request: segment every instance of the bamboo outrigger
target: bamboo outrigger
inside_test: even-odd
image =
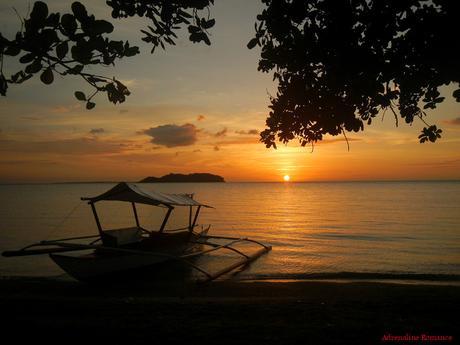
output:
[[[97,235],[75,237],[44,241],[32,244],[15,251],[6,251],[1,254],[6,257],[48,254],[53,261],[70,275],[81,281],[101,280],[125,273],[159,267],[169,262],[179,262],[201,273],[205,277],[200,282],[208,282],[249,263],[271,250],[271,246],[266,245],[252,239],[222,236],[207,235],[210,227],[201,227],[200,232],[195,230],[198,226],[197,221],[201,208],[210,206],[200,203],[193,199],[192,195],[182,194],[168,194],[149,191],[135,184],[121,182],[100,196],[82,199],[88,202],[93,212],[98,231]],[[106,230],[102,228],[96,208],[97,201],[118,201],[131,202],[135,222],[135,226],[130,228]],[[191,260],[203,255],[223,249],[229,250],[241,256],[240,260],[216,272],[209,272],[196,264]],[[136,204],[145,204],[160,207],[166,207],[167,211],[160,227],[157,231],[147,230],[140,225]],[[165,229],[174,207],[189,207],[188,227],[172,230]],[[236,243],[249,242],[262,246],[259,250],[249,255],[234,247]],[[91,251],[77,256],[64,254],[68,252],[77,252]],[[228,240],[221,245],[210,240]],[[87,240],[87,243],[73,243],[77,240]],[[203,246],[211,247],[203,250]]]

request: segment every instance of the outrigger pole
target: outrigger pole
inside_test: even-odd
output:
[[[204,274],[206,278],[197,280],[200,283],[206,283],[216,279],[225,274],[241,266],[247,265],[272,249],[272,247],[263,244],[257,241],[247,238],[241,238],[218,236],[210,236],[204,235],[204,239],[214,238],[217,239],[227,239],[231,241],[224,244],[220,244],[209,242],[195,242],[205,245],[213,246],[212,248],[188,254],[177,256],[171,255],[164,253],[136,250],[125,248],[119,248],[97,245],[76,244],[63,242],[65,239],[58,241],[43,241],[29,246],[17,251],[7,251],[1,254],[6,257],[44,254],[50,254],[69,251],[75,251],[89,249],[97,249],[106,251],[149,256],[164,257],[172,260],[176,260],[185,264]],[[215,251],[221,249],[227,249],[243,256],[240,260],[214,273],[209,272],[188,260],[189,259]],[[251,255],[247,255],[231,246],[244,241],[254,243],[263,247]],[[27,249],[36,246],[55,246],[58,248],[31,249]]]

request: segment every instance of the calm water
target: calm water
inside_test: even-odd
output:
[[[242,279],[275,278],[298,278],[344,272],[344,278],[357,273],[372,276],[403,277],[407,274],[448,275],[458,280],[460,276],[460,182],[353,182],[347,183],[261,183],[191,184],[147,184],[148,188],[171,193],[194,192],[197,200],[216,207],[202,212],[200,224],[212,224],[211,234],[246,236],[271,244],[274,250],[261,258],[235,277]],[[35,241],[96,233],[96,227],[89,207],[79,200],[81,196],[94,196],[110,188],[112,184],[52,184],[48,185],[0,185],[0,250],[16,249]],[[63,273],[47,256],[14,258],[0,258],[0,275],[31,275],[50,276]],[[114,202],[99,207],[104,228],[131,226],[133,222],[130,205]],[[142,223],[148,228],[158,228],[160,212],[151,207],[141,207],[139,211]],[[203,264],[222,261],[212,258],[202,258]],[[183,218],[178,217],[173,227]]]

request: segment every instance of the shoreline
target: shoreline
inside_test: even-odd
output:
[[[445,286],[455,286],[460,287],[460,275],[452,274],[420,274],[398,273],[380,273],[346,272],[322,272],[324,273],[300,274],[277,274],[250,276],[227,275],[226,277],[216,280],[217,283],[228,282],[236,284],[255,283],[302,283],[306,282],[343,283],[368,283],[383,284],[406,285],[422,285]],[[0,285],[3,280],[9,281],[11,280],[24,281],[30,280],[35,281],[65,281],[78,283],[78,281],[67,274],[63,272],[62,274],[56,275],[0,275]],[[191,278],[189,284],[195,283]]]
[[[422,285],[367,282],[345,282],[309,281],[283,282],[218,281],[204,285],[176,283],[170,284],[160,284],[152,282],[94,285],[79,283],[75,281],[37,278],[0,278],[0,306],[4,315],[9,316],[3,324],[5,337],[13,336],[18,341],[38,341],[41,335],[48,343],[78,343],[97,340],[119,344],[153,344],[162,339],[174,342],[236,344],[308,344],[381,344],[383,335],[426,334],[454,336],[454,344],[458,339],[458,306],[460,302],[460,287],[448,285]],[[52,338],[47,337],[46,333],[53,334]]]
[[[319,278],[291,279],[281,279],[273,279],[269,278],[265,279],[252,279],[248,278],[235,281],[235,283],[255,283],[259,282],[272,283],[313,283],[317,282],[322,283],[335,283],[339,284],[356,283],[362,283],[399,285],[431,286],[445,286],[460,287],[460,281],[442,280],[427,280],[405,279],[368,279],[364,278],[360,279],[346,278],[339,278],[335,279],[331,278]]]
[[[251,299],[255,297],[259,299],[300,299],[309,300],[331,298],[335,299],[345,298],[357,298],[363,300],[369,298],[390,299],[396,296],[407,295],[407,297],[421,295],[429,292],[433,297],[443,291],[443,298],[451,297],[460,300],[460,285],[450,282],[439,282],[427,281],[423,283],[410,281],[384,281],[332,279],[290,280],[218,280],[208,283],[197,283],[189,281],[174,280],[158,282],[153,280],[130,280],[113,282],[85,283],[79,282],[65,274],[61,276],[47,277],[0,277],[0,300],[37,297],[49,299],[60,298],[75,298],[79,297],[91,299],[100,297],[108,301],[128,296],[146,299],[166,298],[195,299]],[[359,290],[364,294],[354,295]],[[340,291],[340,295],[333,294]]]

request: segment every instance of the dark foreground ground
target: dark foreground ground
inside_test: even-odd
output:
[[[419,344],[457,344],[460,327],[459,318],[460,286],[401,285],[385,283],[286,282],[255,282],[249,283],[227,282],[217,282],[204,286],[190,285],[156,286],[152,284],[101,285],[95,286],[67,281],[35,279],[0,279],[0,311],[2,318],[0,329],[0,342],[4,344],[152,344]],[[454,341],[382,341],[384,334],[403,335],[407,333],[414,335],[423,334],[453,336]]]

